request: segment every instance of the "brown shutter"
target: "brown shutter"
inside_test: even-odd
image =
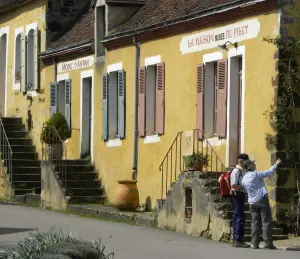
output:
[[[146,84],[146,68],[144,67],[140,67],[139,72],[139,112],[138,110],[139,116],[139,135],[140,137],[144,137],[145,135],[145,94],[146,88],[145,90]]]
[[[203,138],[203,133],[204,135],[203,128],[203,121],[204,117],[203,115],[204,109],[203,105],[204,105],[203,99],[204,95],[204,66],[205,65],[201,64],[197,66],[197,92],[196,99],[197,97],[196,112],[196,129],[199,130],[198,133],[198,138],[201,139]]]
[[[157,64],[156,79],[156,107],[155,128],[155,132],[160,135],[164,135],[164,129],[165,109],[165,64],[163,63],[159,63],[161,64]]]
[[[217,121],[216,134],[220,137],[226,137],[226,131],[227,111],[227,60],[219,60],[217,66]]]

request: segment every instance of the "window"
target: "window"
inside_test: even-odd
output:
[[[140,137],[150,136],[155,134],[162,135],[164,134],[164,128],[165,108],[164,99],[165,77],[164,62],[159,64],[140,68],[139,77],[139,133]]]
[[[71,130],[71,80],[62,80],[64,81],[60,81],[57,83],[50,83],[50,118],[54,113],[59,112],[64,115],[67,121],[70,128]]]
[[[197,128],[204,133],[206,137],[218,136],[219,137],[226,137],[226,125],[227,103],[227,60],[220,60],[216,62],[212,62],[204,64],[199,65],[197,69],[197,103],[196,122]]]
[[[38,56],[39,48],[39,42],[38,29],[36,28],[34,29],[30,29],[26,36],[23,32],[19,34],[16,40],[16,47],[15,70],[16,80],[19,74],[20,75],[19,80],[21,83],[21,92],[25,92],[39,89],[39,60]],[[17,73],[20,66],[20,74]],[[20,48],[18,47],[20,44]]]
[[[124,70],[120,70],[118,71],[112,72],[103,75],[103,82],[102,113],[102,125],[103,123],[102,136],[103,140],[105,141],[113,139],[125,139],[125,85],[126,79]]]
[[[20,83],[21,77],[21,34],[18,34],[16,38],[15,47],[15,83]]]

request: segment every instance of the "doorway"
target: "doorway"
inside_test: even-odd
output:
[[[229,142],[228,140],[229,148],[229,166],[233,167],[236,165],[238,154],[242,152],[242,103],[243,81],[243,58],[240,56],[230,58],[230,82],[229,101],[230,99],[229,106]]]
[[[0,63],[0,117],[3,116],[5,116],[6,96],[6,86],[7,66],[7,35],[6,33],[1,36],[0,37],[0,58],[1,56]]]
[[[92,138],[91,140],[92,132],[92,77],[82,78],[82,100],[81,104],[82,110],[81,117],[82,115],[81,122],[82,120],[81,131],[81,158],[89,157],[91,154],[91,144]]]

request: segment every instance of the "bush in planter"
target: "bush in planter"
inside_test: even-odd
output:
[[[61,113],[57,112],[47,121],[44,127],[41,136],[42,143],[43,142],[50,145],[55,144],[60,144],[57,136],[53,128],[55,128],[62,141],[64,141],[71,137],[71,130],[70,130],[66,119]]]
[[[114,254],[105,255],[105,247],[102,245],[100,240],[96,241],[88,242],[78,238],[72,236],[61,231],[57,233],[53,228],[49,232],[43,233],[38,232],[30,233],[29,238],[27,238],[23,241],[19,243],[17,247],[11,248],[0,253],[0,258],[3,259],[112,259],[114,256]]]
[[[209,155],[208,154],[204,154],[201,152],[196,152],[198,153],[194,153],[191,155],[185,156],[183,157],[184,165],[187,170],[195,171],[196,170],[202,171],[203,169],[203,167],[207,167],[209,163],[210,159]]]

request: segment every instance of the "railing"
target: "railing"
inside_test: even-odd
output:
[[[59,179],[61,182],[61,188],[66,188],[67,184],[67,178],[66,161],[65,159],[67,155],[67,151],[66,147],[64,143],[60,137],[55,127],[43,127],[42,142],[42,160],[47,162],[47,165],[53,167],[56,173],[58,173],[60,178]]]
[[[0,151],[1,155],[0,158],[3,160],[4,166],[7,170],[7,175],[9,175],[10,181],[12,185],[13,183],[12,164],[12,150],[8,140],[7,134],[6,134],[3,123],[1,117],[0,120]]]
[[[169,190],[172,186],[172,184],[178,180],[178,177],[182,172],[189,171],[188,168],[185,168],[184,161],[183,162],[184,156],[189,155],[195,153],[201,153],[205,156],[209,156],[209,161],[207,165],[203,167],[202,176],[206,183],[206,187],[208,187],[211,193],[215,194],[219,193],[219,186],[218,179],[221,174],[226,168],[214,149],[208,140],[200,130],[193,130],[191,131],[179,132],[176,137],[167,153],[162,162],[159,168],[162,178],[161,182],[162,186],[161,191],[161,199],[167,196]]]

